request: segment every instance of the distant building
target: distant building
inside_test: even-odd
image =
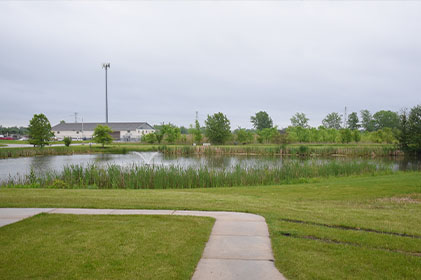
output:
[[[131,141],[139,141],[143,135],[155,132],[155,130],[152,126],[145,122],[109,122],[108,125],[113,132],[111,133],[112,137],[116,140]],[[106,125],[106,123],[61,123],[52,127],[52,130],[55,136],[58,140],[62,140],[65,137],[70,137],[75,140],[91,139],[93,135],[95,128],[99,125]]]

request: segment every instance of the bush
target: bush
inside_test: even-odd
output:
[[[64,143],[66,147],[69,147],[72,141],[73,140],[69,137],[65,137],[64,139]]]
[[[241,144],[247,144],[252,142],[253,140],[253,135],[251,131],[247,131],[247,130],[243,128],[240,128],[235,131],[236,141]]]
[[[142,136],[142,141],[151,144],[155,143],[157,141],[156,134],[154,133],[150,133]]]
[[[361,141],[361,135],[359,131],[358,130],[354,130],[353,133],[353,140],[358,143],[359,142]]]
[[[309,154],[309,150],[308,146],[300,145],[302,146],[300,146],[298,151],[300,155],[307,155]]]
[[[340,134],[341,142],[343,143],[347,143],[351,142],[353,137],[352,133],[350,129],[342,129],[341,131],[340,129]]]

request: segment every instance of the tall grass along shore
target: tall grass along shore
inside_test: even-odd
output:
[[[134,165],[127,167],[112,165],[105,167],[99,167],[93,164],[85,166],[79,165],[66,166],[62,171],[48,171],[42,174],[36,174],[32,171],[30,175],[11,177],[0,183],[2,187],[8,187],[24,186],[35,187],[60,188],[88,188],[111,189],[158,189],[181,188],[207,188],[233,186],[271,185],[304,182],[310,178],[367,174],[384,174],[392,172],[391,166],[386,164],[376,164],[363,161],[339,162],[319,162],[315,160],[307,162],[291,161],[284,162],[282,166],[273,168],[262,166],[247,168],[237,166],[228,170],[216,169],[210,169],[206,167],[186,168],[175,166],[142,166]]]
[[[306,156],[366,156],[370,157],[379,156],[400,156],[404,154],[395,145],[333,145],[323,144],[319,145],[315,144],[311,145],[295,145],[261,145],[231,146],[159,146],[158,150],[166,154],[179,155],[201,154],[206,155],[277,155],[286,156],[290,155],[295,156],[299,155]]]
[[[29,147],[21,148],[0,148],[0,159],[22,157],[29,157],[43,155],[64,155],[83,154],[106,153],[123,154],[132,151],[159,151],[168,155],[259,155],[282,156],[346,156],[369,157],[401,156],[405,154],[395,146],[382,144],[362,145],[312,144],[302,145],[298,144],[286,145],[251,145],[201,146],[179,145],[148,145],[128,143],[120,143],[102,148],[97,145],[90,145],[88,144],[68,147],[58,146],[54,147],[36,148]]]

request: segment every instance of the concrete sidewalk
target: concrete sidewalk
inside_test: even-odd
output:
[[[0,226],[4,226],[41,213],[64,214],[114,215],[166,215],[199,216],[212,217],[216,219],[215,223],[210,236],[192,279],[197,280],[249,280],[253,279],[260,280],[267,280],[285,279],[281,273],[275,267],[267,225],[263,217],[257,215],[244,213],[232,212],[190,211],[166,210],[129,210],[107,209],[83,209],[61,208],[0,208]]]

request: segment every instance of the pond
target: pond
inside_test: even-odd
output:
[[[391,164],[393,170],[421,170],[421,160],[417,159],[391,158],[378,158],[372,159],[360,158],[334,157],[317,159],[307,158],[304,159],[274,156],[222,156],[168,156],[158,152],[132,152],[125,154],[102,154],[51,156],[44,156],[28,157],[8,159],[0,159],[0,181],[6,180],[9,176],[14,177],[18,175],[28,175],[31,169],[36,173],[41,173],[50,170],[61,171],[65,165],[82,165],[95,164],[98,166],[105,166],[113,164],[122,166],[141,165],[180,166],[186,168],[191,167],[196,168],[202,166],[214,169],[229,169],[237,166],[246,167],[264,166],[273,167],[281,167],[283,162],[292,160],[307,161],[315,160],[321,163],[329,161],[351,161],[355,160]]]

